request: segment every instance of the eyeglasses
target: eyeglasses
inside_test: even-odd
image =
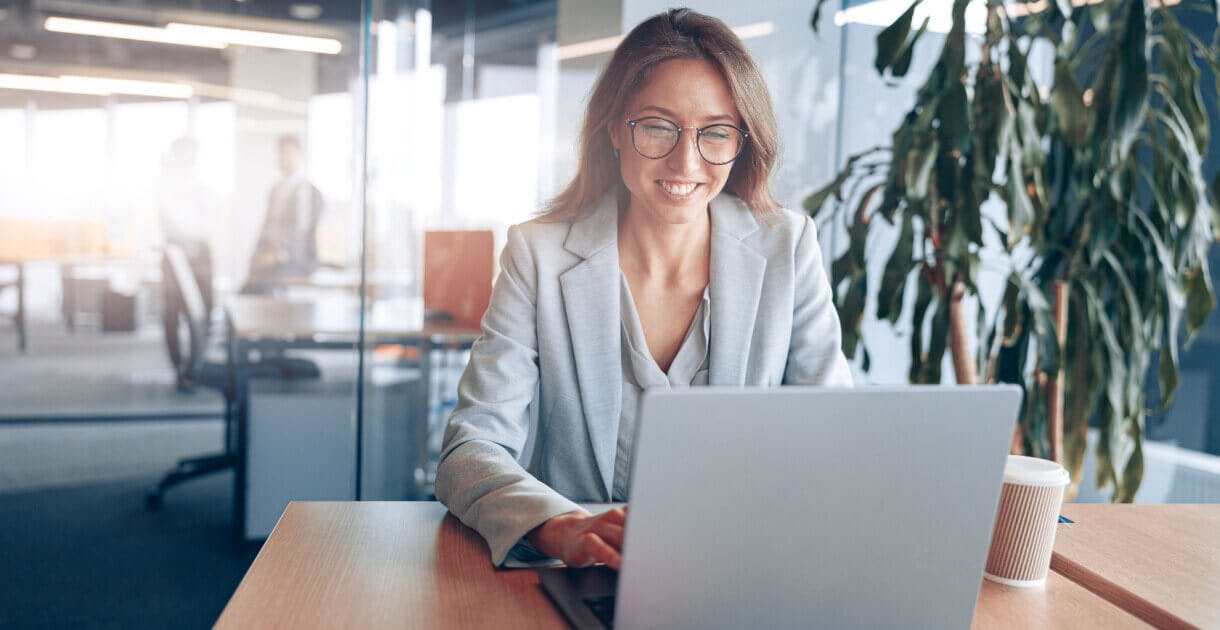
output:
[[[653,116],[624,121],[632,130],[633,146],[641,156],[651,159],[660,159],[669,155],[676,147],[684,129],[693,129],[696,133],[696,144],[701,157],[710,164],[723,165],[734,161],[743,149],[748,136],[746,131],[729,124],[715,124],[703,127],[684,127],[664,118]]]

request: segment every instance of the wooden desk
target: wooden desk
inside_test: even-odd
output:
[[[539,586],[536,573],[529,570],[494,570],[484,541],[434,502],[295,502],[291,503],[218,620],[217,628],[278,627],[307,628],[566,628],[566,623]],[[973,624],[977,628],[1021,628],[1086,624],[1110,628],[1146,627],[1140,621],[1061,576],[1052,574],[1045,589],[1020,589],[983,581]]]
[[[1059,525],[1052,562],[1053,569],[1134,615],[1159,627],[1220,627],[1220,505],[1108,505],[1066,504],[1061,512],[1075,523]]]
[[[493,568],[484,541],[435,502],[292,502],[216,623],[216,628],[483,628],[562,629],[568,626],[541,589],[534,571],[498,571]]]

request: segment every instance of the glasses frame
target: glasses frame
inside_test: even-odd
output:
[[[729,123],[717,123],[703,127],[689,126],[683,126],[669,119],[658,116],[646,116],[634,119],[625,119],[625,123],[631,130],[632,146],[640,156],[649,159],[662,159],[669,156],[677,147],[681,140],[682,131],[690,129],[696,131],[696,148],[701,158],[709,164],[719,166],[733,163],[741,154],[749,140],[749,132]],[[672,147],[662,155],[654,157],[644,154],[638,147],[635,134],[636,126],[644,121],[653,119],[663,121],[676,127],[678,131],[678,136]],[[702,136],[706,131],[716,127],[729,127],[742,135],[742,141],[735,155],[729,160],[722,162],[715,162],[709,159],[704,155],[700,141]]]

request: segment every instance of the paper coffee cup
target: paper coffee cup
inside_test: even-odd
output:
[[[1002,584],[1023,587],[1039,586],[1045,583],[1050,564],[1059,512],[1070,476],[1060,464],[1047,460],[1009,454],[1004,471],[1004,481],[985,570],[983,577]]]

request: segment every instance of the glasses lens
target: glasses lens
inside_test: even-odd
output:
[[[731,125],[714,125],[701,130],[698,141],[698,147],[704,159],[714,164],[725,164],[735,159],[742,149],[745,137],[741,131]]]
[[[643,156],[650,158],[659,158],[665,156],[673,149],[677,142],[680,134],[680,129],[672,123],[663,119],[650,117],[638,120],[633,127],[633,141],[636,148]]]

